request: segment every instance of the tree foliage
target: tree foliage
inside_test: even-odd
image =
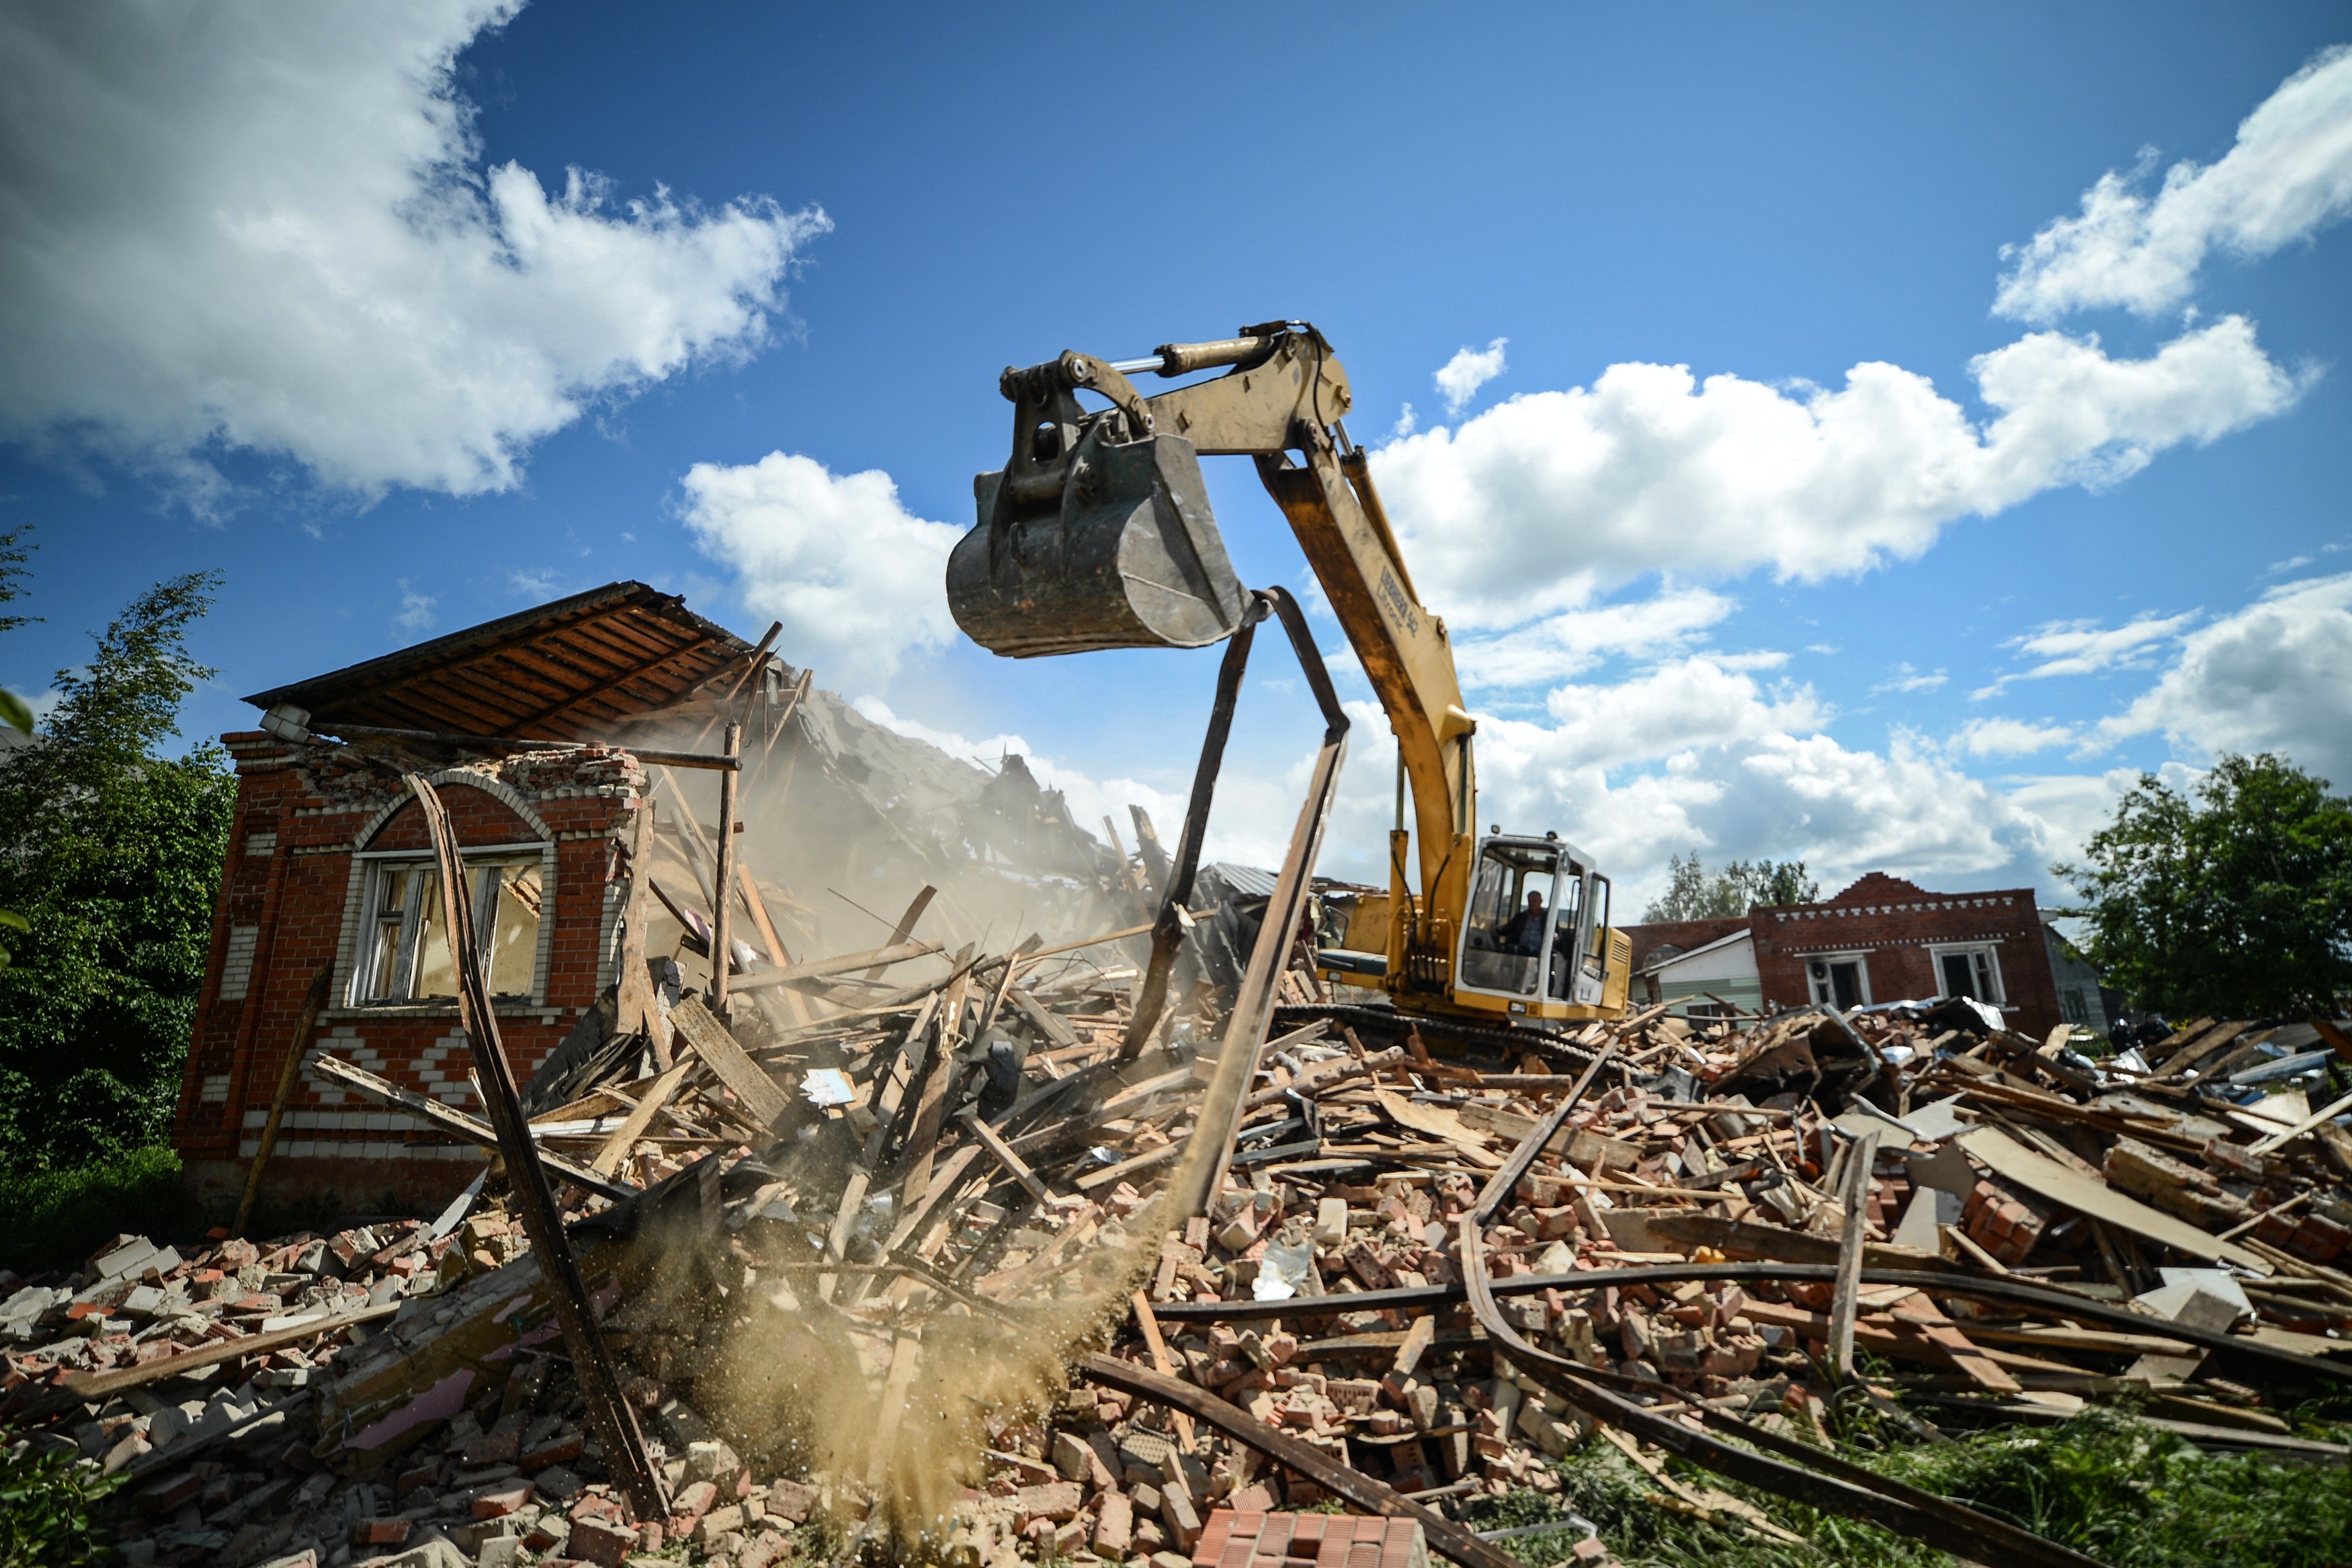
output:
[[[2091,838],[2082,863],[2053,867],[2086,900],[2090,936],[2084,948],[2110,984],[2129,992],[2140,1007],[2169,1014],[2274,1017],[2331,1007],[2352,990],[2352,800],[2331,795],[2326,782],[2267,752],[2254,757],[2227,756],[2186,796],[2147,773],[2121,800],[2113,821]]]
[[[1822,896],[1818,883],[1807,874],[1804,862],[1733,861],[1710,877],[1695,851],[1687,857],[1669,856],[1670,878],[1667,893],[1648,905],[1642,917],[1644,924],[1744,916],[1752,906],[1814,903]]]
[[[209,608],[217,576],[204,572],[166,580],[137,597],[99,638],[90,664],[57,674],[58,703],[34,739],[0,754],[0,906],[22,914],[27,929],[10,936],[11,965],[0,971],[0,1154],[21,1169],[67,1168],[157,1141],[167,1133],[189,1035],[235,799],[235,784],[220,748],[207,743],[177,758],[164,755],[186,694],[212,674],[186,653],[185,632]]]

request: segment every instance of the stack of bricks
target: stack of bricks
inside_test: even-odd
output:
[[[1415,1520],[1244,1510],[1216,1510],[1210,1516],[1192,1559],[1195,1568],[1428,1568],[1429,1557],[1424,1531]]]
[[[1964,1234],[1994,1259],[2007,1265],[2021,1262],[2032,1250],[2045,1228],[2046,1221],[2034,1208],[1989,1182],[1979,1181],[1968,1197],[1961,1222]]]

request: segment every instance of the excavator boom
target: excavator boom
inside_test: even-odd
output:
[[[1353,404],[1347,374],[1321,335],[1307,323],[1275,321],[1213,343],[1165,344],[1150,358],[1116,364],[1077,352],[1002,374],[1000,389],[1015,408],[1013,449],[1004,469],[975,477],[977,525],[953,550],[947,572],[949,603],[961,627],[985,648],[1015,658],[1131,646],[1203,647],[1241,627],[1250,597],[1234,570],[1211,510],[1198,460],[1203,455],[1247,455],[1290,524],[1391,724],[1412,815],[1392,833],[1391,915],[1383,959],[1390,990],[1443,1006],[1461,1006],[1454,974],[1475,868],[1487,874],[1475,832],[1475,722],[1464,706],[1446,626],[1420,602],[1362,451],[1349,444],[1341,420]],[[1220,368],[1226,373],[1145,396],[1131,376],[1171,378]],[[1405,862],[1409,843],[1417,853],[1418,898]],[[1522,866],[1509,884],[1514,901],[1532,873]],[[1078,401],[1084,392],[1109,405],[1091,410]],[[1471,1011],[1505,1010],[1472,998]]]

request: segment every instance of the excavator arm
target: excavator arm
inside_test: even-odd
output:
[[[1124,368],[1074,350],[1040,365],[1005,371],[1000,385],[1016,408],[1013,455],[1001,475],[982,475],[976,487],[985,527],[968,537],[950,571],[950,601],[966,631],[985,646],[1023,657],[1109,646],[1204,644],[1237,627],[1242,596],[1198,487],[1198,455],[1248,455],[1292,527],[1390,721],[1410,790],[1423,890],[1433,890],[1467,861],[1456,841],[1473,831],[1475,720],[1465,710],[1444,623],[1421,606],[1361,450],[1349,445],[1339,422],[1353,403],[1345,370],[1312,327],[1275,322],[1221,342],[1164,345],[1151,360]],[[1152,481],[1164,497],[1150,543],[1182,538],[1160,559],[1108,561],[1090,547],[1132,517],[1138,481]],[[1128,376],[1148,369],[1166,377],[1229,366],[1227,374],[1146,396]],[[1088,412],[1076,399],[1082,390],[1108,400],[1108,410]],[[1104,580],[1124,567],[1125,594],[1106,595]]]
[[[999,385],[1015,410],[1013,451],[1004,469],[975,478],[979,524],[954,549],[948,570],[949,604],[967,634],[998,653],[1024,657],[1113,647],[1208,645],[1241,628],[1248,597],[1228,559],[1200,476],[1201,455],[1247,455],[1290,524],[1382,707],[1399,747],[1398,822],[1391,835],[1391,904],[1386,958],[1391,990],[1451,998],[1456,939],[1469,903],[1475,838],[1475,721],[1465,708],[1446,626],[1421,604],[1362,452],[1349,441],[1341,420],[1353,404],[1347,375],[1322,336],[1306,323],[1276,321],[1218,342],[1164,345],[1148,359],[1115,363],[1074,351],[1027,369],[1006,369]],[[1133,376],[1171,378],[1220,368],[1227,373],[1146,396]],[[1406,865],[1409,842],[1418,858],[1418,897]],[[1109,404],[1091,410],[1078,401],[1084,392]]]

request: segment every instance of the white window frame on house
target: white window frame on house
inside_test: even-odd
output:
[[[455,1007],[455,995],[415,994],[421,961],[419,936],[441,921],[437,890],[429,909],[416,904],[394,911],[384,908],[400,878],[414,873],[438,869],[436,857],[426,850],[359,852],[365,872],[358,926],[352,942],[348,1005],[357,1008]],[[530,866],[539,872],[539,905],[530,943],[530,977],[528,989],[494,991],[498,1000],[540,1002],[545,992],[548,938],[553,927],[548,906],[554,894],[555,847],[541,841],[464,849],[460,856],[467,872],[476,928],[486,966],[493,964],[499,898],[512,870]]]
[[[1988,987],[1991,995],[1978,995],[1975,999],[1997,1008],[2008,1005],[2005,983],[2001,974],[1997,944],[1990,942],[1935,944],[1928,949],[1937,996],[1946,995],[1945,960],[1948,956],[1960,956],[1969,959],[1978,984]]]
[[[1809,998],[1812,1003],[1835,1005],[1834,976],[1825,974],[1818,978],[1811,973],[1814,965],[1828,967],[1847,963],[1855,965],[1859,995],[1856,1006],[1867,1006],[1873,1002],[1866,950],[1810,955],[1805,959]]]

